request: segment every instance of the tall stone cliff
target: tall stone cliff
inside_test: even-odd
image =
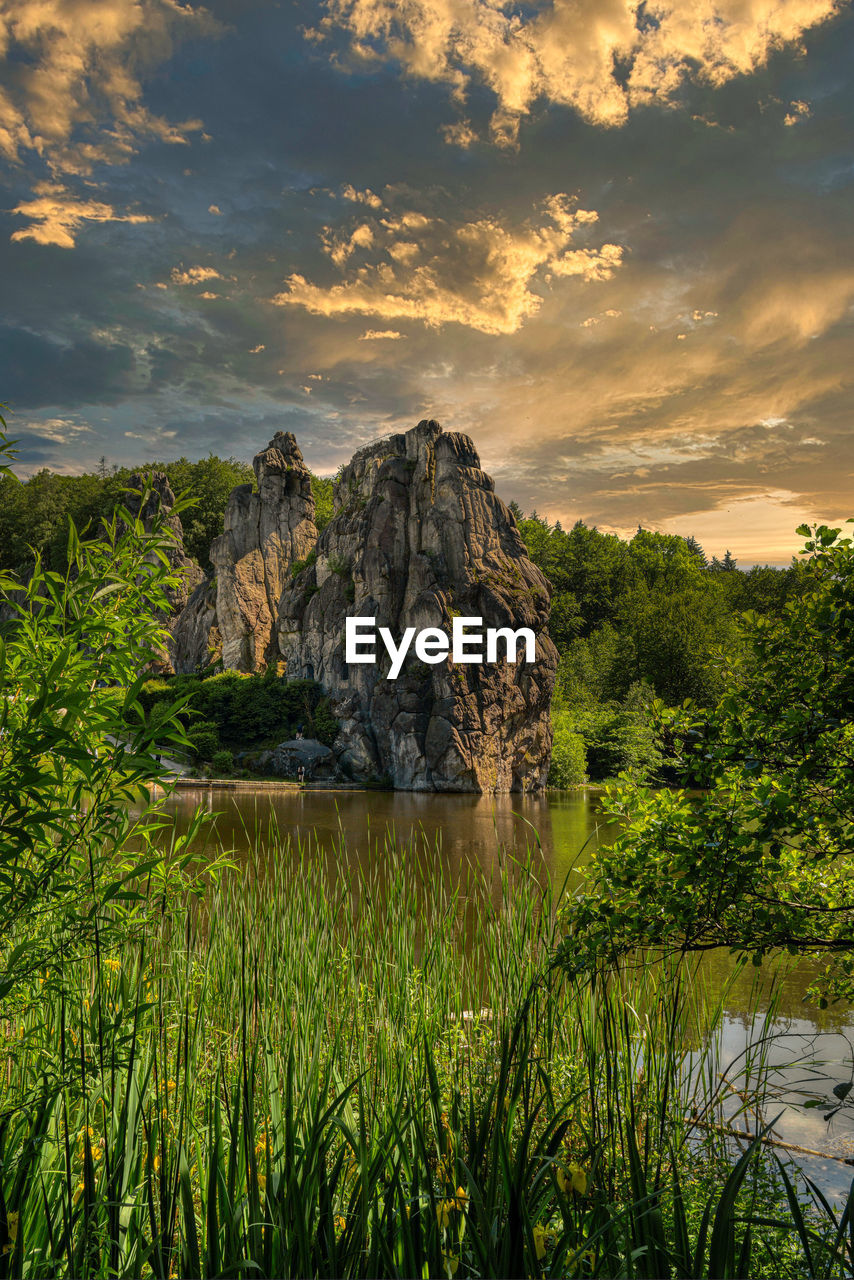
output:
[[[294,561],[306,558],[317,540],[315,506],[310,477],[293,434],[280,432],[253,461],[258,491],[250,485],[239,486],[231,494],[225,514],[223,535],[213,541],[210,555],[216,574],[216,625],[220,634],[222,661],[225,668],[247,672],[258,671],[277,658],[276,625],[279,603]],[[205,598],[195,601],[197,614],[206,610]],[[197,637],[204,625],[196,628]]]
[[[341,474],[335,490],[335,516],[317,541],[315,562],[285,584],[277,612],[277,642],[289,676],[313,678],[330,694],[342,727],[335,747],[342,766],[356,778],[387,777],[400,789],[470,792],[538,790],[545,783],[551,748],[549,709],[558,658],[547,633],[550,589],[545,578],[531,562],[511,514],[497,496],[470,439],[426,420],[411,430],[360,450]],[[532,628],[537,637],[536,663],[454,664],[450,658],[429,666],[410,654],[397,680],[386,679],[390,661],[384,655],[377,664],[348,665],[345,661],[345,620],[349,616],[373,617],[399,640],[407,627],[451,629],[453,616],[482,617],[484,627]]]

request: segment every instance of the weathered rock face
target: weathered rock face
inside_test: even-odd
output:
[[[171,659],[174,670],[177,674],[190,674],[220,659],[222,654],[222,644],[217,618],[217,586],[212,580],[207,578],[196,587],[172,629],[172,646]]]
[[[175,502],[175,495],[164,472],[155,471],[147,474],[135,473],[130,478],[129,487],[141,492],[127,495],[125,505],[129,513],[141,520],[146,531],[150,531],[157,514],[163,515],[166,529],[172,534],[173,544],[168,553],[170,565],[180,579],[178,586],[167,592],[170,604],[170,617],[166,620],[171,630],[177,617],[186,606],[193,592],[205,578],[204,572],[196,561],[185,554],[183,542],[183,527],[179,516],[172,513]]]
[[[359,451],[342,473],[335,491],[336,513],[318,541],[316,562],[285,584],[277,612],[278,646],[289,676],[315,679],[331,696],[342,726],[335,748],[341,765],[354,777],[386,776],[400,789],[465,792],[535,790],[544,785],[551,751],[549,708],[558,658],[546,631],[550,591],[546,579],[530,561],[512,516],[495,494],[470,439],[430,422]],[[449,633],[454,615],[483,618],[483,627],[531,628],[537,636],[537,662],[453,664],[449,656],[436,666],[422,663],[411,652],[397,680],[386,679],[390,664],[380,644],[377,664],[345,664],[345,621],[348,616],[372,616],[399,641],[407,627],[437,627]]]
[[[316,542],[315,509],[310,477],[293,434],[280,432],[253,461],[257,484],[256,494],[248,484],[237,488],[231,494],[225,514],[224,532],[211,546],[211,560],[216,570],[216,616],[221,637],[222,659],[225,668],[248,672],[258,671],[276,659],[276,621],[278,606],[294,561],[306,558]]]
[[[163,515],[166,529],[172,535],[172,544],[167,553],[170,565],[179,580],[177,586],[166,591],[170,609],[161,619],[171,636],[165,651],[161,651],[152,665],[153,670],[167,674],[176,671],[173,660],[176,648],[174,633],[192,595],[205,582],[205,575],[199,564],[185,553],[183,542],[183,527],[179,515],[171,513],[175,503],[175,495],[164,472],[155,471],[147,474],[135,473],[130,478],[129,487],[141,492],[127,495],[125,505],[130,514],[141,519],[145,530],[150,532],[157,514]]]

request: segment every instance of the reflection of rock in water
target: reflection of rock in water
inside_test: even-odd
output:
[[[550,586],[529,558],[512,515],[496,496],[470,439],[426,422],[359,451],[335,483],[333,519],[317,540],[309,476],[293,437],[280,434],[254,462],[259,492],[240,486],[230,497],[224,534],[210,552],[217,571],[214,606],[212,584],[198,589],[176,627],[176,670],[191,670],[220,639],[224,667],[252,672],[281,660],[289,677],[315,679],[330,696],[342,727],[334,748],[340,766],[351,778],[384,778],[402,790],[473,792],[537,791],[546,783],[551,747],[549,708],[558,657],[547,633]],[[490,663],[421,662],[411,651],[397,680],[387,680],[388,660],[380,649],[377,664],[347,664],[343,655],[346,617],[373,617],[399,641],[407,628],[451,630],[453,617],[478,618],[482,628],[531,629],[537,637],[535,663],[499,661]]]

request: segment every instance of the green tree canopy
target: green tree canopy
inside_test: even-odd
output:
[[[568,912],[563,959],[571,966],[595,964],[597,956],[649,945],[675,951],[727,947],[760,959],[776,947],[828,957],[826,976],[830,989],[854,991],[854,765],[854,548],[838,529],[800,527],[798,532],[807,537],[802,593],[785,605],[781,616],[746,615],[744,648],[722,665],[723,692],[713,709],[705,714],[694,708],[668,714],[659,706],[662,726],[682,742],[680,765],[683,782],[705,788],[700,800],[686,788],[654,792],[626,783],[613,790],[607,808],[625,827],[614,845],[596,850],[589,883]]]

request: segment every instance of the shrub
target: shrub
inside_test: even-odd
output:
[[[190,728],[188,735],[194,752],[199,760],[211,761],[220,748],[220,741],[218,727],[214,722],[200,721]]]
[[[216,751],[211,760],[211,766],[214,772],[219,775],[231,773],[233,769],[234,760],[232,751],[226,749],[221,749]]]
[[[587,761],[584,739],[573,727],[571,715],[568,709],[558,709],[553,715],[553,727],[554,735],[551,766],[548,778],[549,785],[560,788],[565,788],[581,784],[585,781]]]

